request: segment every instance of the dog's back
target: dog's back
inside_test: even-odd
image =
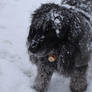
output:
[[[86,24],[86,27],[90,35],[90,41],[92,45],[92,0],[62,0],[61,5],[61,7],[64,7],[68,9],[72,9],[77,12],[81,14],[83,17]],[[92,47],[90,47],[90,51],[92,52]]]
[[[92,15],[92,0],[63,0],[62,3],[63,4],[67,4],[75,7],[88,13]]]

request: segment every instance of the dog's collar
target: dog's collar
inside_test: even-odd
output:
[[[92,16],[88,13],[82,10],[83,9],[78,9],[77,7],[69,5],[70,4],[62,4],[62,7],[64,7],[68,9],[72,9],[75,10],[75,11],[80,13],[84,16],[85,16],[88,21],[92,21]]]

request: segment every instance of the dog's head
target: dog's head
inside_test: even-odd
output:
[[[57,53],[62,46],[62,44],[65,44],[67,40],[68,41],[67,44],[70,40],[70,42],[75,41],[77,41],[80,37],[81,35],[79,37],[79,31],[75,31],[79,28],[75,28],[80,25],[79,20],[78,22],[77,20],[79,19],[74,17],[76,16],[70,11],[55,4],[44,4],[46,5],[42,5],[39,9],[35,11],[35,14],[33,14],[32,22],[30,28],[30,30],[28,38],[28,42],[29,46],[28,48],[31,53],[43,56],[43,55],[47,55],[49,53]],[[77,22],[77,24],[73,24],[75,23],[74,21],[77,21]],[[76,25],[76,27],[72,27],[75,25]],[[80,34],[81,34],[81,30],[80,29]]]
[[[57,33],[60,31],[58,29],[56,34],[56,29],[53,27],[55,27],[54,23],[50,20],[51,21],[45,21],[46,23],[45,24],[43,23],[39,29],[36,29],[31,27],[30,31],[32,32],[33,29],[36,33],[35,32],[34,37],[32,34],[33,37],[30,42],[29,45],[29,51],[30,51],[35,54],[43,56],[43,55],[47,55],[48,53],[53,52],[54,54],[55,49],[58,49],[60,44],[60,40],[58,36],[57,37]],[[30,41],[30,37],[29,35],[29,39]]]

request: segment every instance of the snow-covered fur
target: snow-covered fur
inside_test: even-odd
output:
[[[32,62],[37,65],[37,67],[38,73],[35,81],[34,88],[39,92],[46,92],[52,75],[55,71],[66,76],[70,76],[71,78],[70,87],[72,92],[84,92],[84,89],[85,91],[87,86],[86,73],[88,65],[88,62],[90,58],[90,50],[91,38],[91,34],[90,30],[91,30],[90,18],[84,14],[82,13],[81,13],[74,8],[70,8],[65,6],[65,4],[73,5],[70,3],[74,0],[65,0],[65,3],[64,0],[61,6],[54,4],[44,4],[38,9],[34,12],[32,20],[30,27],[28,38],[28,43],[27,41],[29,55]],[[54,62],[49,62],[48,60],[48,56],[51,54],[55,54],[56,56],[56,61]],[[77,1],[79,0],[75,0],[73,1]]]

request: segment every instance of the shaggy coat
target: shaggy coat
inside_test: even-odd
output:
[[[89,23],[90,19],[85,13],[89,13],[81,7],[78,6],[80,6],[79,3],[83,3],[78,1],[80,0],[64,0],[61,6],[51,3],[47,4],[44,4],[38,9],[34,12],[32,20],[30,27],[28,38],[28,50],[31,62],[35,64],[36,64],[38,72],[37,76],[35,80],[34,89],[38,90],[36,91],[39,92],[47,92],[48,86],[51,79],[53,72],[57,72],[66,76],[71,76],[70,87],[71,92],[83,92],[86,90],[87,86],[86,73],[88,65],[88,61],[90,60],[90,54],[91,34],[90,29],[91,31],[90,25],[91,27],[90,21]],[[49,63],[48,58],[50,54],[54,54],[56,57],[56,61],[54,62],[50,62]],[[71,7],[66,7],[68,5]],[[75,8],[71,8],[74,6],[75,6]],[[84,10],[84,14],[83,12],[80,12]],[[80,11],[78,10],[80,7]],[[91,0],[86,0],[89,1]],[[65,6],[66,3],[67,5]]]

